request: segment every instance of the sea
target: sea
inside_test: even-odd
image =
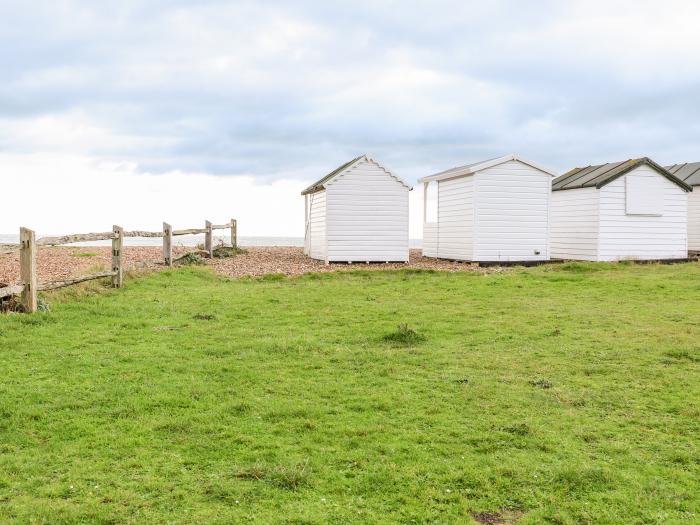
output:
[[[251,237],[239,236],[238,243],[242,247],[267,246],[294,247],[303,247],[304,243],[304,237],[277,237],[267,236]],[[174,246],[196,246],[204,243],[204,235],[186,235],[184,236],[178,236],[173,239]],[[162,238],[136,238],[128,237],[124,239],[125,246],[162,246]],[[19,239],[18,234],[0,234],[0,244],[9,243],[18,243]],[[112,241],[90,241],[83,243],[75,243],[71,246],[109,246]],[[214,234],[213,240],[215,245],[221,241],[226,242],[230,242],[230,236],[226,235],[218,235]],[[410,239],[409,243],[411,248],[421,248],[421,239]],[[57,236],[61,234],[49,234],[37,233],[37,238],[49,236]]]

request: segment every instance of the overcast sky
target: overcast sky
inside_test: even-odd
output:
[[[192,0],[0,2],[0,232],[13,233],[21,223],[42,232],[61,233],[109,228],[115,222],[129,228],[158,229],[163,218],[189,228],[208,218],[217,223],[237,216],[242,235],[303,235],[303,202],[299,190],[349,158],[368,152],[413,184],[419,176],[514,151],[559,171],[587,164],[647,155],[664,164],[700,160],[700,2],[546,1],[304,1],[257,2]],[[420,237],[420,187],[412,192],[412,237]]]

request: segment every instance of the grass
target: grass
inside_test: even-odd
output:
[[[362,272],[226,281],[199,267],[182,268],[127,280],[125,289],[114,291],[97,284],[49,295],[50,313],[0,316],[0,523],[221,523],[290,524],[402,523],[635,524],[698,523],[700,517],[700,266],[576,264],[509,270],[493,275],[428,272]]]

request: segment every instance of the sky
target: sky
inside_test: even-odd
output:
[[[302,188],[349,159],[366,152],[413,185],[423,175],[514,152],[559,172],[580,166],[647,155],[663,164],[700,160],[700,3],[693,1],[442,1],[263,1],[169,0],[104,2],[59,0],[0,1],[0,233],[14,233],[21,224],[45,233],[101,232],[116,223],[130,229],[160,229],[163,219],[180,228],[237,218],[242,236],[303,236],[304,220]],[[421,237],[422,187],[411,192],[411,238]]]

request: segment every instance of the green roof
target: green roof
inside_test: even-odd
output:
[[[351,166],[356,162],[365,157],[365,155],[361,155],[340,166],[323,177],[301,192],[301,195],[305,195],[307,194],[314,193],[324,188],[324,184],[337,175],[347,169]]]
[[[553,180],[552,191],[557,191],[590,187],[599,189],[614,180],[640,166],[647,165],[672,182],[687,191],[692,191],[692,186],[675,176],[665,168],[646,157],[629,160],[579,168],[575,168]]]
[[[679,179],[692,186],[700,186],[700,161],[691,163],[675,164],[670,166],[666,166],[666,169]]]

